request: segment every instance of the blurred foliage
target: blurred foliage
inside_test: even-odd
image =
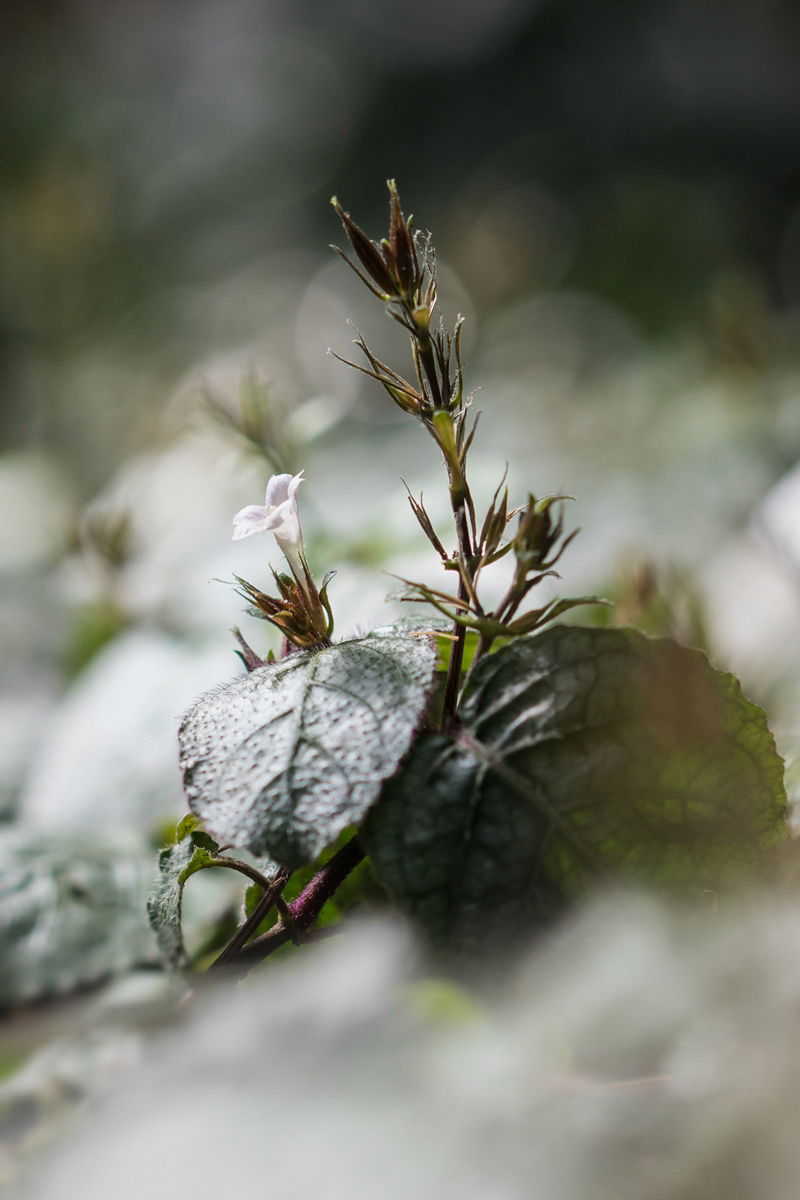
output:
[[[250,448],[264,458],[272,473],[296,473],[296,449],[292,444],[286,429],[286,416],[277,398],[272,395],[269,387],[252,368],[243,377],[239,390],[238,404],[230,404],[226,396],[218,394],[213,388],[206,386],[201,391],[202,406],[223,427],[233,431]]]
[[[444,978],[425,978],[408,985],[405,997],[409,1009],[426,1023],[450,1026],[472,1025],[485,1016],[485,1012],[478,1003],[474,995],[459,985],[453,980]]]
[[[744,279],[769,311],[800,296],[793,236],[800,197],[796,158],[800,103],[796,82],[800,11],[792,1],[712,0],[702,6],[623,0],[530,3],[455,11],[442,1],[427,6],[425,22],[398,21],[392,6],[307,4],[289,10],[248,0],[232,9],[221,0],[203,0],[188,11],[176,0],[159,0],[136,12],[121,3],[79,6],[8,1],[0,15],[0,355],[0,445],[40,443],[66,455],[91,488],[154,433],[156,416],[186,370],[251,344],[272,318],[246,276],[276,255],[315,253],[334,231],[324,200],[337,189],[369,220],[383,213],[379,180],[397,174],[483,310],[547,286],[582,288],[612,302],[651,335],[715,322],[721,277]],[[291,403],[307,397],[314,385],[301,373],[279,381]],[[398,85],[403,89],[403,120],[397,120]],[[736,333],[725,344],[742,350]]]
[[[709,645],[706,615],[702,598],[689,575],[675,566],[659,567],[651,561],[645,560],[634,564],[621,566],[609,591],[612,603],[607,607],[601,607],[591,610],[591,619],[583,623],[605,626],[633,626],[652,636],[670,637],[686,646],[708,651]]]
[[[579,240],[575,258],[565,283],[603,296],[634,316],[647,333],[660,334],[678,325],[702,321],[709,305],[711,290],[718,275],[736,261],[741,254],[743,213],[737,196],[728,189],[662,175],[615,178],[610,186],[598,188],[582,205]]]
[[[64,668],[69,679],[81,672],[101,650],[129,624],[128,618],[109,600],[101,600],[81,606],[74,615],[71,628],[68,632],[64,656]]]
[[[153,941],[144,917],[144,903],[152,881],[152,861],[147,849],[131,834],[43,833],[14,829],[4,831],[0,846],[0,1008],[75,990],[142,964],[154,962]]]

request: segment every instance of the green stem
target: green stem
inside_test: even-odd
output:
[[[442,718],[442,730],[447,731],[452,729],[456,723],[456,712],[459,695],[466,635],[466,627],[456,621],[454,628],[455,641],[453,642],[449,659]],[[459,599],[466,599],[467,591],[462,579],[459,580]]]
[[[272,881],[267,879],[263,874],[249,864],[238,860],[221,857],[212,857],[208,862],[204,863],[204,867],[223,867],[235,870],[243,874],[264,890],[268,890],[272,885]]]
[[[443,396],[436,368],[432,341],[429,334],[421,332],[413,318],[413,312],[409,309],[412,325],[412,335],[416,341],[421,362],[430,388],[432,401],[434,409],[443,409]]]

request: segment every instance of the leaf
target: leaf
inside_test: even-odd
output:
[[[146,920],[145,902],[153,880],[152,853],[136,839],[120,835],[64,834],[4,830],[0,836],[0,1005],[14,1004],[77,989],[156,958],[153,936]]]
[[[190,957],[184,945],[185,922],[183,910],[184,888],[189,879],[199,871],[209,868],[224,869],[246,874],[247,864],[240,860],[226,858],[216,841],[200,828],[192,828],[191,823],[198,824],[195,817],[183,819],[179,827],[191,831],[174,844],[161,851],[159,858],[159,876],[157,884],[147,902],[147,911],[162,959],[171,969],[178,969],[188,964]],[[268,858],[260,858],[252,864],[268,883],[276,876],[280,869],[277,863]],[[245,894],[257,893],[260,897],[262,889],[256,883]],[[213,917],[218,918],[225,914],[215,904]]]
[[[314,654],[300,653],[264,666],[199,700],[182,721],[179,736],[184,784],[191,808],[210,832],[225,844],[246,848],[255,854],[268,853],[280,863],[293,868],[315,859],[349,825],[359,824],[408,749],[423,716],[437,656],[432,636],[393,633],[391,629],[359,640],[341,643]]]
[[[199,832],[192,832],[181,840],[161,851],[159,858],[159,880],[147,903],[147,910],[151,925],[156,935],[159,950],[167,965],[175,969],[185,965],[188,961],[182,935],[182,901],[185,882],[197,871],[212,865],[212,853],[208,847],[198,845],[195,840]]]
[[[462,734],[421,737],[371,813],[362,833],[377,876],[438,946],[460,951],[507,943],[559,911],[569,899],[594,882],[614,877],[683,890],[722,889],[759,866],[765,851],[784,836],[783,765],[761,709],[744,697],[734,676],[714,670],[704,655],[665,639],[652,640],[634,630],[555,626],[533,637],[520,638],[477,664],[461,705]]]
[[[198,818],[192,813],[187,813],[177,825],[174,838],[174,843],[179,843],[191,834],[199,825]]]
[[[255,910],[261,898],[264,894],[263,890],[258,884],[252,884],[246,888],[244,908],[245,918],[249,919]]]
[[[188,958],[183,939],[182,904],[185,884],[191,876],[201,870],[221,865],[221,859],[217,856],[220,848],[215,840],[197,826],[197,819],[191,815],[184,818],[179,825],[175,844],[162,850],[159,856],[159,880],[147,903],[147,912],[162,957],[169,967],[176,969],[187,964]]]

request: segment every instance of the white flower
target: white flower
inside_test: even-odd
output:
[[[299,582],[305,579],[302,563],[303,543],[295,495],[303,475],[303,470],[296,475],[282,474],[272,476],[267,486],[264,506],[250,505],[239,511],[233,519],[234,531],[232,540],[238,540],[258,532],[272,532]]]

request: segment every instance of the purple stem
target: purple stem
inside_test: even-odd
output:
[[[322,867],[295,901],[287,906],[294,928],[280,922],[264,934],[250,942],[239,950],[231,965],[248,969],[263,960],[285,943],[294,939],[298,930],[309,940],[315,940],[310,931],[325,905],[348,875],[367,855],[356,835],[348,842]]]

